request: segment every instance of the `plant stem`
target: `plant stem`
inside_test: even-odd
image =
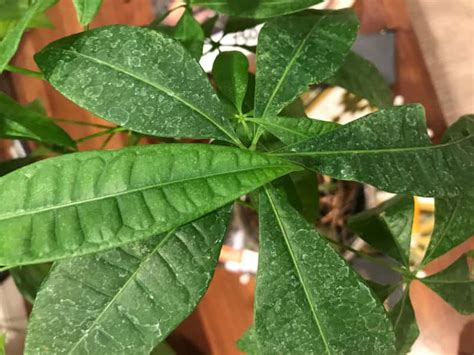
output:
[[[101,150],[106,148],[106,147],[111,140],[115,135],[118,132],[112,132],[112,134],[111,132],[103,142],[100,147]]]
[[[5,266],[0,268],[0,272],[4,272],[14,267],[11,266]]]
[[[88,136],[83,137],[77,140],[76,139],[76,143],[81,143],[85,141],[99,137],[105,135],[118,132],[126,131],[128,129],[121,127],[114,127],[114,128],[99,132],[93,134]]]
[[[15,73],[17,73],[21,74],[40,79],[44,80],[44,76],[43,73],[31,70],[24,68],[18,67],[11,65],[6,65],[5,68],[5,70]]]
[[[239,200],[241,199],[236,199],[238,200],[235,200],[235,202],[247,208],[251,209],[255,211],[257,210],[254,205],[253,205],[247,202],[243,201]]]
[[[264,132],[264,131],[260,125],[257,129],[256,133],[253,138],[252,142],[249,148],[251,150],[256,150],[256,147],[261,136]]]
[[[352,248],[342,243],[333,240],[327,237],[324,237],[327,241],[331,243],[347,250],[357,255],[373,262],[374,263],[402,274],[404,275],[407,273],[404,269],[397,267],[379,259],[372,256],[366,253]]]

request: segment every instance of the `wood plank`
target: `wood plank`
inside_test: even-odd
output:
[[[358,0],[354,6],[361,23],[360,32],[365,34],[389,30],[395,32],[395,44],[396,82],[393,88],[394,94],[403,96],[406,103],[419,102],[425,107],[428,126],[433,132],[433,142],[438,143],[447,126],[439,101],[424,60],[423,55],[413,28],[405,0]]]
[[[222,268],[218,268],[207,292],[200,304],[197,310],[203,323],[207,333],[210,350],[209,354],[216,354],[235,355],[242,354],[234,344],[252,323],[253,319],[253,306],[255,283],[255,279],[251,277],[248,284],[244,284],[240,283],[240,274],[232,273]]]
[[[77,19],[72,0],[63,0],[48,11],[48,15],[55,27],[54,29],[39,29],[30,31],[24,35],[18,52],[13,61],[14,65],[37,70],[32,56],[47,44],[62,37],[81,32],[82,29]],[[14,95],[19,102],[24,104],[39,98],[44,105],[50,117],[72,119],[95,123],[107,124],[108,123],[98,118],[74,104],[52,88],[47,82],[17,74],[11,74],[11,78]],[[99,13],[92,23],[91,28],[113,24],[145,25],[151,22],[153,18],[150,0],[105,0]],[[61,125],[75,138],[83,137],[98,132],[96,128],[66,124]],[[103,137],[82,143],[79,147],[82,150],[97,149],[100,145],[104,138]],[[108,148],[117,148],[123,146],[125,139],[125,135],[117,135],[109,144]]]

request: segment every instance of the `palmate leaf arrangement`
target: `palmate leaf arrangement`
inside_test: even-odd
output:
[[[25,354],[134,354],[149,353],[192,312],[210,283],[231,214],[231,204],[247,193],[259,214],[260,249],[253,325],[237,344],[243,351],[253,354],[386,354],[407,352],[419,333],[409,298],[409,288],[421,268],[474,234],[474,185],[474,116],[464,116],[448,129],[439,145],[430,144],[422,106],[416,104],[392,107],[390,91],[373,65],[350,50],[359,26],[352,10],[324,11],[304,10],[319,0],[257,1],[191,0],[175,28],[161,25],[163,17],[147,27],[116,25],[92,29],[52,42],[34,56],[41,74],[8,65],[27,26],[57,1],[38,0],[14,13],[7,24],[8,28],[0,45],[0,72],[6,69],[45,78],[60,93],[83,108],[119,126],[104,132],[123,130],[156,137],[208,139],[211,144],[181,143],[130,146],[119,150],[76,152],[76,142],[34,106],[21,106],[2,94],[0,98],[0,138],[29,139],[66,154],[36,162],[32,158],[3,163],[0,187],[0,264],[8,268],[34,306],[28,328]],[[294,202],[301,178],[314,178],[315,173],[369,184],[398,195],[382,205],[353,217],[348,225],[366,241],[398,262],[388,266],[402,273],[402,282],[395,285],[379,285],[364,281],[314,227],[316,214],[306,210],[307,204]],[[365,99],[380,110],[345,125],[301,117],[287,117],[280,113],[311,85],[321,83],[338,85]],[[215,90],[197,61],[217,19],[216,15],[201,26],[192,16],[191,5],[205,6],[230,16],[224,33],[263,23],[256,52],[256,76],[249,75],[247,58],[239,52],[221,52],[217,58],[212,73]],[[435,275],[419,279],[462,313],[473,313],[473,287],[464,255],[447,269]],[[410,269],[409,256],[414,195],[436,197],[436,226],[423,263]],[[87,26],[100,6],[101,0],[74,0],[81,24]],[[382,303],[393,290],[402,287],[404,291],[400,301],[386,312]],[[49,268],[48,262],[55,262],[36,296],[36,288]],[[21,2],[6,2],[5,10]]]

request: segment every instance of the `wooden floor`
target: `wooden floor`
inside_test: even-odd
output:
[[[252,322],[252,312],[254,280],[245,285],[239,282],[239,275],[233,274],[219,268],[208,292],[193,315],[172,335],[170,342],[183,353],[230,354],[240,354],[234,345],[235,341]],[[404,0],[365,0],[358,2],[356,8],[361,19],[363,32],[377,31],[383,28],[396,31],[397,71],[398,80],[394,90],[405,97],[406,102],[420,102],[425,105],[430,126],[435,133],[435,140],[439,139],[446,126],[432,85],[415,35],[411,27]],[[421,335],[415,346],[416,354],[457,354],[460,334],[474,335],[465,329],[472,329],[474,319],[460,316],[423,285],[415,285],[412,291],[415,307],[416,315],[421,327]],[[42,101],[51,117],[78,119],[93,122],[102,121],[64,98],[43,81],[17,75],[11,75],[14,94],[20,103],[27,103],[39,97]],[[51,40],[81,31],[75,17],[71,0],[62,0],[49,14],[57,29],[51,30],[46,29],[32,31],[25,36],[19,53],[14,61],[15,65],[31,68],[36,68],[31,56]],[[152,19],[149,0],[104,0],[104,6],[91,27],[115,23],[142,25],[149,23]],[[93,133],[93,128],[63,125],[76,138]],[[467,336],[462,351],[474,353],[473,336]],[[100,140],[92,140],[82,144],[81,149],[95,149],[101,144]],[[124,137],[117,136],[110,144],[110,148],[121,147]],[[474,249],[472,241],[464,249]],[[454,260],[454,256],[450,255],[447,262]]]

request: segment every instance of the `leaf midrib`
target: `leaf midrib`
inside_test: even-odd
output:
[[[276,123],[254,118],[248,118],[247,120],[251,122],[252,122],[265,126],[265,125],[277,128],[305,138],[310,138],[313,136],[307,135],[306,135],[298,131],[296,131],[288,127],[280,125]],[[304,119],[306,118],[301,118]]]
[[[289,72],[295,63],[301,52],[304,46],[308,40],[316,26],[325,18],[328,16],[327,14],[322,16],[316,21],[312,27],[308,32],[294,52],[294,54],[289,62],[286,67],[282,75],[278,81],[270,97],[265,106],[262,116],[265,117],[268,110],[276,95],[280,89]]]
[[[459,140],[442,144],[422,146],[420,147],[414,147],[392,148],[375,149],[359,150],[349,150],[329,151],[301,152],[289,152],[275,153],[271,152],[270,155],[277,156],[318,156],[346,154],[364,154],[368,155],[372,154],[389,153],[410,152],[414,152],[435,149],[439,149],[453,145],[460,144],[467,140],[474,140],[474,136],[469,136]]]
[[[110,68],[133,78],[144,83],[161,91],[170,97],[175,99],[179,101],[192,110],[196,112],[207,120],[215,126],[229,138],[231,142],[239,146],[240,146],[240,142],[229,132],[222,126],[218,123],[216,119],[208,115],[195,106],[172,91],[168,88],[156,83],[150,81],[129,71],[124,68],[108,63],[100,59],[87,55],[83,53],[67,49],[61,48],[59,50],[79,56],[96,63]]]
[[[404,292],[403,297],[401,301],[400,311],[393,326],[394,330],[396,330],[398,326],[404,312],[404,308],[407,300],[408,298],[409,289],[410,285],[409,284],[406,286],[406,290]]]
[[[167,233],[154,249],[143,259],[140,262],[137,268],[128,279],[124,284],[107,304],[106,306],[96,318],[93,322],[86,330],[82,336],[74,345],[67,354],[73,354],[73,352],[79,345],[82,341],[86,339],[89,334],[89,331],[95,327],[106,313],[115,303],[122,293],[126,290],[128,286],[135,278],[141,269],[148,261],[170,238],[176,232],[176,228]]]
[[[327,353],[331,354],[328,342],[324,333],[318,317],[316,308],[315,303],[308,290],[306,286],[306,282],[304,277],[299,267],[295,256],[289,240],[287,232],[284,226],[275,204],[268,189],[264,185],[264,190],[266,194],[276,218],[284,239],[286,245],[296,271],[298,277],[301,283],[305,296],[307,302],[310,308],[314,320],[316,324],[324,344]]]
[[[117,193],[92,198],[59,205],[52,206],[38,209],[30,210],[24,213],[15,213],[17,214],[7,213],[0,216],[0,222],[7,220],[50,211],[84,204],[121,196],[163,187],[171,185],[184,183],[186,182],[233,174],[257,170],[291,167],[290,165],[271,165],[262,167],[233,170],[219,173],[204,175],[196,177],[187,178],[161,183],[154,184],[142,187],[121,191]]]

